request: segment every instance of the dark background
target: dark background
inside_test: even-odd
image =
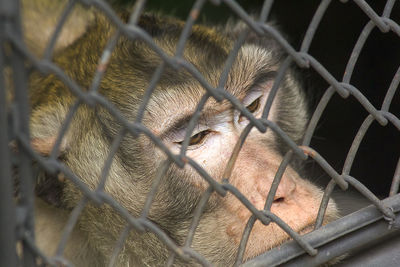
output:
[[[321,63],[337,80],[341,81],[351,52],[363,28],[369,20],[363,11],[351,1],[344,3],[337,1],[332,1],[318,28],[310,49],[309,53]],[[368,131],[359,149],[350,174],[366,185],[371,190],[381,197],[387,197],[400,153],[400,132],[389,123],[383,128],[375,121]],[[400,64],[400,37],[391,32],[382,34],[376,27],[367,40],[353,73],[351,84],[360,90],[377,109],[381,107],[384,97],[396,71]],[[345,99],[335,94],[324,112],[311,144],[337,171],[341,173],[345,159],[354,137],[362,123],[368,114],[362,106],[351,96]],[[290,43],[298,50],[310,22],[320,2],[316,0],[281,0],[274,3],[270,18],[277,23],[282,30],[289,38]],[[153,0],[148,2],[148,10],[159,11],[186,19],[194,1]],[[329,85],[311,69],[303,71],[311,105],[315,106]],[[216,23],[223,23],[230,17],[236,16],[225,5],[216,6],[207,2],[201,13],[199,22]],[[246,11],[256,14],[260,11],[263,1],[243,1],[238,2]],[[310,162],[309,166],[315,179],[322,183],[328,180],[316,163]],[[400,90],[397,90],[389,111],[400,118]],[[385,1],[367,1],[378,15],[382,14]],[[391,19],[400,24],[400,6],[397,2],[392,12]],[[130,0],[120,0],[122,4]]]

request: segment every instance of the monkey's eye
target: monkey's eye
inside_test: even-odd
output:
[[[205,139],[206,135],[210,133],[210,130],[204,130],[206,131],[202,131],[192,136],[189,141],[189,146],[196,145],[202,143]]]
[[[261,105],[262,95],[261,96],[258,92],[257,95],[252,94],[251,96],[243,101],[246,106],[246,102],[248,103],[250,102],[246,107],[250,113],[256,113],[259,109]],[[244,113],[239,113],[238,120],[239,123],[246,121],[246,117],[242,114]],[[248,101],[251,99],[255,99],[252,102]],[[258,98],[255,98],[256,97]]]
[[[251,113],[253,113],[259,109],[260,105],[260,97],[258,98],[251,103],[251,104],[246,107]]]
[[[205,130],[200,132],[190,137],[189,144],[189,146],[199,145],[199,144],[203,143],[206,137],[211,131],[209,130]],[[183,142],[182,140],[181,142],[177,142],[177,144],[182,144]]]

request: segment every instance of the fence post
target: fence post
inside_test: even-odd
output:
[[[4,72],[5,72],[4,49],[6,21],[12,12],[11,8],[12,4],[12,1],[0,0],[0,130],[0,210],[0,227],[1,231],[0,238],[0,266],[17,266],[16,259],[16,230],[15,205],[12,192],[13,192],[13,185],[10,164],[10,155],[8,145],[8,125],[6,105],[6,92]]]
[[[2,71],[0,83],[0,126],[2,130],[0,134],[0,194],[1,200],[0,207],[0,225],[2,232],[0,239],[0,266],[17,266],[16,245],[16,239],[22,239],[22,249],[20,252],[23,266],[36,266],[35,254],[29,246],[27,240],[34,241],[34,222],[33,218],[34,200],[34,185],[32,177],[32,161],[29,155],[25,151],[21,143],[20,138],[30,141],[29,126],[29,108],[27,80],[27,74],[24,63],[26,59],[12,44],[7,52],[1,51],[0,67]],[[21,216],[16,216],[16,210],[13,193],[13,180],[10,169],[10,155],[8,146],[6,98],[8,88],[5,87],[4,74],[5,58],[10,58],[9,62],[12,72],[12,82],[14,89],[14,124],[19,127],[14,127],[17,135],[18,152],[19,197],[18,204]],[[0,34],[1,48],[3,48],[5,43],[10,41],[10,36],[13,36],[14,40],[23,40],[22,35],[20,16],[20,5],[19,1],[9,0],[0,0]],[[17,232],[23,235],[16,237]]]

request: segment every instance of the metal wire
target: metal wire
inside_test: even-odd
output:
[[[195,0],[172,57],[156,44],[150,35],[138,26],[138,21],[147,1],[138,1],[126,25],[106,2],[98,0],[70,0],[66,6],[45,51],[42,59],[35,57],[25,46],[21,32],[19,3],[13,0],[0,0],[0,68],[4,74],[6,68],[11,68],[14,94],[13,103],[7,103],[7,88],[3,73],[0,79],[0,266],[36,266],[39,258],[45,264],[56,266],[61,263],[69,266],[69,261],[62,257],[67,241],[87,203],[105,204],[115,210],[126,222],[109,260],[109,265],[113,267],[132,229],[139,232],[148,231],[154,233],[170,251],[167,265],[172,267],[177,257],[186,260],[194,260],[204,266],[212,266],[208,261],[191,247],[195,232],[207,203],[214,192],[223,198],[228,192],[239,200],[252,214],[243,233],[237,254],[235,266],[241,265],[249,236],[257,219],[266,225],[274,221],[294,240],[243,264],[247,266],[275,266],[281,264],[316,266],[381,237],[398,234],[399,224],[400,198],[398,194],[400,179],[400,158],[394,173],[389,199],[380,200],[365,186],[350,174],[361,143],[375,120],[383,127],[391,123],[400,133],[400,118],[395,114],[389,112],[394,94],[399,93],[400,67],[394,76],[380,108],[376,106],[358,89],[350,83],[354,69],[372,31],[376,28],[383,34],[391,32],[400,37],[400,25],[390,17],[396,0],[388,0],[381,16],[365,0],[353,0],[369,20],[362,30],[350,56],[341,81],[335,78],[322,63],[308,53],[316,32],[332,1],[328,0],[321,1],[306,31],[300,50],[295,49],[275,27],[265,23],[274,4],[272,0],[265,0],[258,20],[247,13],[235,0],[208,1],[216,5],[224,4],[249,27],[237,39],[226,61],[217,88],[213,87],[192,64],[183,58],[183,52],[195,21],[199,17],[206,0]],[[84,90],[52,61],[52,54],[58,37],[75,5],[80,2],[103,13],[115,26],[117,30],[104,49],[88,91]],[[166,67],[183,68],[197,80],[206,92],[189,122],[187,131],[179,155],[175,154],[142,123],[145,110]],[[74,172],[59,159],[59,151],[73,116],[82,104],[95,108],[101,107],[106,110],[122,127],[112,142],[108,156],[103,165],[99,184],[94,189],[85,184]],[[233,96],[223,89],[240,48],[250,32],[276,39],[288,56],[278,70],[260,120],[256,118]],[[135,121],[129,121],[116,106],[98,92],[111,55],[121,35],[131,40],[141,40],[161,58],[162,62],[154,72],[147,89],[142,97]],[[225,170],[222,182],[211,176],[197,162],[186,156],[189,140],[206,102],[211,98],[218,101],[227,100],[250,121],[237,143]],[[146,135],[167,157],[158,168],[153,182],[144,204],[142,214],[138,217],[133,216],[124,206],[105,192],[104,188],[116,153],[126,135],[139,136]],[[288,224],[271,212],[271,205],[284,171],[294,156],[303,160],[309,157],[321,166],[330,179],[322,198],[314,231],[302,237],[290,228]],[[45,256],[35,244],[34,227],[34,185],[32,165],[33,161],[50,174],[61,173],[79,189],[83,196],[79,203],[72,211],[64,229],[54,257]],[[229,182],[238,154],[253,126],[261,132],[272,131],[291,149],[284,157],[275,176],[263,210],[257,210],[245,196]],[[40,156],[31,146],[29,128],[29,101],[27,91],[29,69],[25,63],[29,61],[32,67],[43,73],[56,75],[77,99],[71,107],[60,129],[49,157]],[[203,194],[193,214],[193,218],[184,244],[180,246],[159,226],[148,218],[153,201],[160,187],[160,183],[172,165],[182,168],[188,164],[207,182],[208,188]],[[329,84],[314,112],[300,147],[276,124],[268,119],[272,104],[286,73],[293,62],[301,68],[312,68]],[[361,105],[368,114],[354,137],[341,173],[337,172],[326,159],[310,146],[311,139],[327,105],[336,94],[343,98],[351,98]],[[330,196],[336,184],[344,191],[350,186],[360,192],[371,202],[372,206],[325,226],[321,227]],[[13,200],[14,182],[11,173],[12,162],[9,141],[12,136],[18,148],[17,164],[18,174],[18,202]],[[16,253],[17,242],[23,247]]]

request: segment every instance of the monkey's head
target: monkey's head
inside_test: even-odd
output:
[[[33,74],[30,81],[32,110],[31,123],[32,139],[36,149],[43,154],[48,154],[67,115],[72,117],[62,142],[60,158],[78,179],[93,190],[104,187],[104,192],[135,217],[140,217],[153,184],[159,179],[159,184],[146,217],[152,224],[143,232],[132,230],[119,257],[120,264],[161,264],[167,261],[169,252],[161,237],[151,229],[158,227],[171,239],[179,245],[184,245],[197,207],[210,186],[209,176],[220,183],[233,185],[246,199],[243,203],[231,191],[223,196],[212,190],[194,234],[191,247],[215,265],[233,264],[246,224],[253,213],[242,203],[252,204],[258,210],[264,209],[268,193],[282,160],[282,155],[289,150],[285,144],[270,127],[263,133],[253,127],[233,160],[233,168],[226,168],[241,134],[250,122],[250,115],[257,119],[261,117],[277,73],[285,55],[274,40],[268,37],[259,38],[251,34],[239,50],[224,85],[224,95],[233,100],[216,101],[204,88],[204,83],[217,88],[227,59],[241,28],[229,29],[194,26],[185,46],[180,67],[167,65],[158,52],[137,35],[135,41],[120,35],[94,99],[96,104],[90,106],[81,100],[78,108],[71,113],[72,108],[78,99],[70,88],[54,75]],[[281,218],[296,232],[303,233],[310,231],[314,224],[322,195],[321,190],[302,178],[290,165],[284,172],[271,207],[271,212]],[[100,14],[77,40],[56,54],[55,61],[81,88],[90,88],[103,50],[115,30]],[[294,142],[299,143],[304,133],[308,118],[305,98],[292,70],[285,74],[267,118],[281,128]],[[127,223],[124,217],[106,201],[104,205],[89,204],[82,213],[77,226],[87,238],[88,245],[107,258],[112,254],[116,241]],[[149,15],[142,15],[139,24],[166,56],[174,56],[184,24],[172,18]],[[252,229],[244,255],[246,260],[277,246],[290,238],[274,221],[267,225],[257,221]],[[58,209],[71,210],[84,195],[73,178],[64,180],[57,195]],[[157,82],[147,104],[140,123],[135,125],[147,88]],[[167,156],[166,149],[177,156],[187,144],[187,149],[180,161],[185,165],[181,169]],[[203,106],[186,143],[185,137],[199,102]],[[336,204],[330,203],[325,218],[327,222],[336,216]],[[109,170],[103,169],[111,152],[112,160]],[[240,103],[248,110],[239,112]],[[159,79],[154,79],[154,72],[160,72]],[[163,167],[167,171],[158,178]],[[108,171],[106,179],[101,175]],[[177,260],[181,265],[186,261]]]

